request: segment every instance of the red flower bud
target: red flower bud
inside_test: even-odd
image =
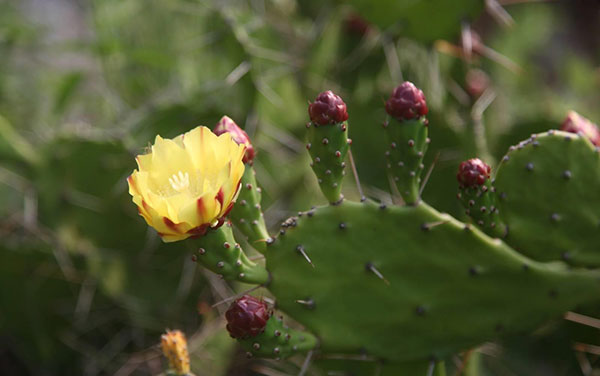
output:
[[[345,20],[345,28],[348,33],[354,34],[361,37],[368,33],[370,31],[371,27],[368,22],[357,13],[351,13]]]
[[[483,94],[487,90],[490,85],[490,79],[488,75],[483,71],[479,69],[470,69],[466,75],[466,88],[468,92],[472,97],[477,98]]]
[[[567,117],[564,121],[561,127],[561,130],[573,133],[581,134],[589,138],[592,143],[597,146],[600,146],[600,131],[596,125],[587,119],[583,117],[574,111],[570,111]]]
[[[470,159],[461,163],[457,175],[457,179],[461,187],[472,187],[478,185],[483,185],[488,178],[490,177],[491,167],[479,159],[475,157],[474,159]]]
[[[212,132],[218,136],[224,133],[229,133],[234,141],[239,144],[244,144],[246,148],[245,154],[243,160],[244,163],[252,163],[255,155],[255,151],[246,132],[237,125],[232,119],[227,116],[223,116],[214,128]]]
[[[310,104],[308,110],[311,121],[319,125],[323,125],[339,123],[348,120],[348,115],[346,105],[341,98],[330,90],[328,90],[319,94],[314,102]]]
[[[242,339],[254,337],[263,332],[268,320],[271,316],[271,312],[265,302],[250,295],[245,295],[233,302],[225,314],[227,321],[226,328],[232,338]]]
[[[416,87],[413,83],[406,81],[394,89],[394,90],[391,96],[385,104],[386,112],[391,116],[399,120],[408,120],[426,115],[428,112],[425,97],[422,91]]]

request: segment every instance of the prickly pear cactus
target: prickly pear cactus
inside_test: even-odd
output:
[[[285,221],[276,236],[256,235],[240,219],[246,217],[232,214],[233,224],[251,239],[265,238],[265,267],[250,261],[231,236],[227,225],[218,227],[218,221],[202,225],[208,232],[194,241],[201,245],[197,260],[224,278],[259,284],[274,296],[274,308],[262,300],[246,296],[235,301],[227,314],[230,334],[239,341],[250,356],[281,358],[310,351],[315,364],[325,364],[332,355],[350,358],[357,356],[380,364],[379,375],[397,375],[400,369],[428,369],[428,365],[498,336],[523,335],[579,304],[597,301],[600,290],[598,231],[600,224],[600,153],[585,136],[553,131],[531,137],[510,150],[495,175],[481,160],[468,160],[458,173],[460,197],[474,221],[465,224],[420,200],[421,162],[427,143],[426,103],[422,93],[411,84],[404,84],[394,92],[387,110],[395,124],[387,136],[398,141],[391,162],[410,161],[412,174],[395,174],[405,205],[388,206],[368,200],[354,202],[343,198],[340,187],[349,129],[344,101],[331,92],[322,93],[310,107],[309,151],[314,159],[319,158],[319,167],[312,165],[323,192],[331,204],[301,212]],[[235,207],[248,205],[249,200],[239,193]],[[253,202],[254,218],[262,218],[259,202]],[[178,180],[175,189],[188,190]],[[342,154],[336,155],[326,146],[332,146]],[[399,94],[408,87],[410,95]],[[243,190],[243,178],[237,183]]]

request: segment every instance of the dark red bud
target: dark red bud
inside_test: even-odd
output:
[[[354,34],[361,37],[368,33],[371,28],[368,22],[357,13],[351,13],[345,20],[345,28],[348,33]]]
[[[461,187],[472,187],[478,185],[483,185],[488,178],[490,177],[491,167],[479,159],[475,157],[474,159],[470,159],[461,163],[457,175],[457,179]]]
[[[490,85],[490,79],[488,75],[483,71],[479,69],[470,69],[467,73],[465,78],[466,84],[466,88],[468,92],[472,97],[477,98],[482,95],[486,91]]]
[[[226,329],[233,338],[242,339],[254,337],[263,332],[266,326],[268,320],[272,314],[265,302],[259,299],[249,295],[245,295],[235,301],[225,313],[227,321]]]
[[[580,115],[574,111],[570,111],[567,117],[561,126],[561,130],[573,133],[581,134],[589,138],[592,143],[597,146],[600,146],[600,131],[596,125],[587,119]]]
[[[416,87],[413,83],[406,81],[394,89],[394,90],[391,96],[385,104],[386,112],[391,116],[399,120],[408,120],[420,117],[426,115],[428,112],[425,97],[422,91]]]
[[[229,133],[234,141],[239,144],[244,144],[246,148],[245,154],[243,160],[244,163],[252,163],[255,155],[255,151],[246,132],[237,125],[232,119],[227,116],[223,116],[214,128],[212,132],[218,136],[224,133]]]
[[[311,121],[319,125],[323,125],[339,123],[348,120],[348,115],[346,105],[341,98],[330,90],[328,90],[319,94],[314,102],[310,104],[308,110]]]

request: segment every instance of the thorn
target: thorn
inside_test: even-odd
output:
[[[385,284],[389,286],[390,284],[389,282],[374,265],[370,262],[369,262],[365,265],[365,269],[373,273],[380,279],[384,281]]]
[[[463,22],[461,26],[461,42],[463,50],[463,54],[467,62],[471,62],[472,55],[473,49],[473,42],[471,29],[469,23]]]
[[[304,376],[306,373],[311,363],[312,356],[313,354],[313,350],[312,350],[308,352],[306,357],[298,374],[298,376]]]
[[[315,307],[315,303],[313,299],[301,300],[302,299],[294,301],[297,303],[305,306],[309,309],[314,309]]]
[[[252,288],[238,294],[231,296],[213,304],[211,307],[212,308],[231,301],[236,299],[242,296],[250,293],[262,287],[262,285],[259,285]]]
[[[348,150],[348,154],[353,174],[355,178],[355,181],[360,198],[361,196],[361,202],[363,197],[365,197],[362,189],[357,171],[352,152],[351,148],[349,146]]]
[[[595,318],[580,314],[573,312],[570,311],[565,314],[564,319],[570,321],[584,325],[585,325],[599,329],[600,329],[600,319]]]
[[[433,373],[435,369],[435,360],[432,359],[429,364],[426,376],[433,376]]]
[[[438,152],[435,157],[424,178],[420,188],[419,191],[419,200],[426,185],[435,166],[440,155],[440,152]]]
[[[303,246],[302,245],[298,245],[296,248],[296,251],[302,255],[305,259],[313,268],[315,267],[311,260],[305,251]]]
[[[497,0],[485,0],[486,9],[492,17],[496,21],[502,26],[507,27],[512,27],[515,22],[511,15],[505,10]]]
[[[425,231],[429,231],[430,229],[440,225],[444,224],[448,222],[447,220],[443,220],[439,221],[430,223],[423,223],[421,226],[421,230]]]

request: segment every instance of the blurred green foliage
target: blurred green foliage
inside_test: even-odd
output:
[[[401,80],[411,80],[425,91],[430,109],[431,146],[426,166],[436,163],[423,196],[433,206],[462,218],[455,196],[454,175],[460,160],[483,154],[493,163],[514,143],[534,132],[557,126],[570,108],[594,120],[600,120],[600,65],[598,5],[592,1],[520,4],[507,7],[516,24],[507,30],[495,25],[479,0],[328,1],[258,0],[239,1],[201,0],[0,0],[0,303],[0,373],[61,375],[156,374],[163,370],[156,345],[165,327],[182,329],[189,335],[196,375],[265,374],[272,368],[288,374],[297,374],[299,365],[243,360],[222,330],[220,319],[207,307],[230,293],[226,284],[196,270],[185,244],[164,244],[139,218],[127,192],[126,176],[135,168],[134,158],[158,134],[170,138],[200,124],[211,126],[225,113],[245,127],[259,152],[255,165],[263,192],[266,220],[271,227],[297,210],[303,210],[320,195],[303,147],[307,102],[327,88],[338,92],[348,104],[353,152],[366,194],[376,199],[391,202],[381,149],[384,99]],[[570,344],[579,328],[557,324],[528,342],[483,346],[480,364],[489,375],[578,375],[579,366]],[[508,57],[512,63],[475,53],[470,62],[440,47],[439,39],[449,41],[460,53],[460,29],[469,24],[480,33],[484,44]],[[481,68],[490,79],[481,98],[468,93],[467,71]],[[346,178],[345,196],[358,197],[351,175]],[[597,333],[584,332],[585,342],[598,343]],[[357,370],[356,365],[348,364],[333,367]]]

